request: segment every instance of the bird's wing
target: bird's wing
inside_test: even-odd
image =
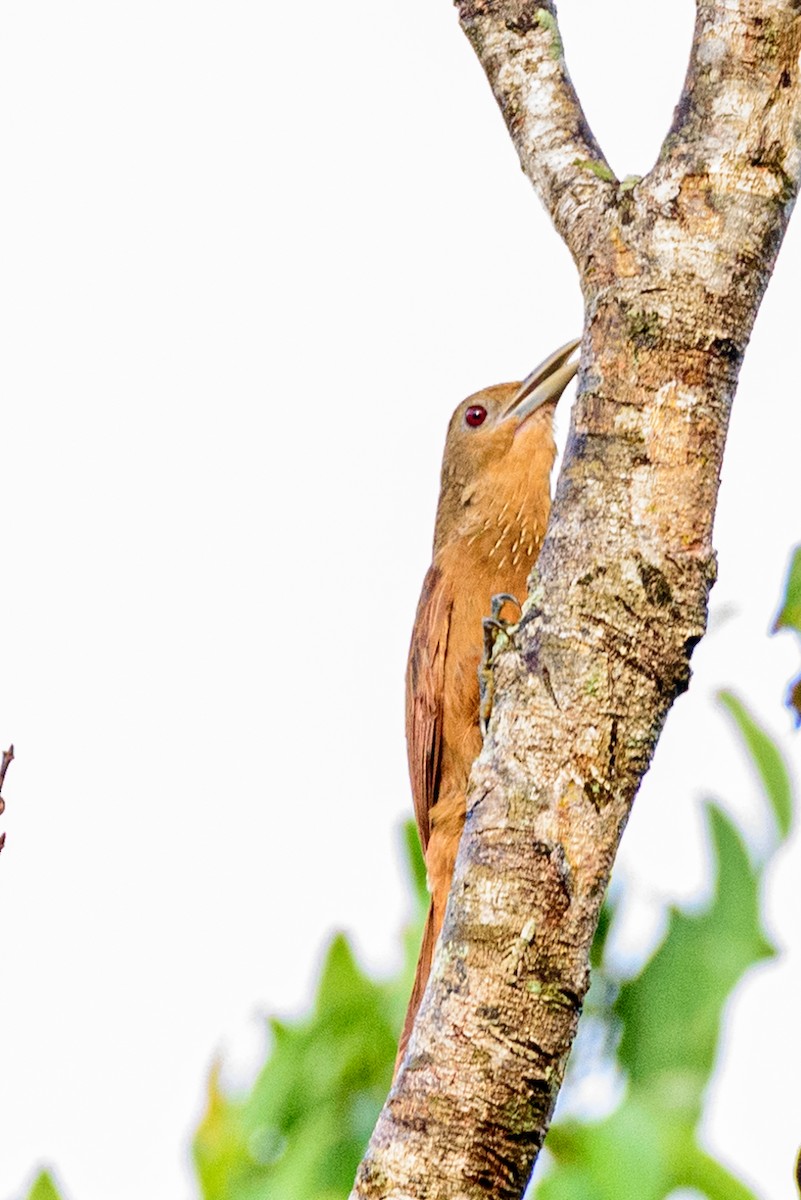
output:
[[[453,600],[440,572],[435,566],[431,566],[425,578],[413,630],[406,675],[406,727],[407,751],[416,818],[423,850],[427,847],[430,831],[429,813],[437,798],[440,770],[443,716],[444,669]]]

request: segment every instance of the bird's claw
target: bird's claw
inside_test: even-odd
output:
[[[515,623],[507,621],[500,617],[500,613],[507,602],[521,608],[519,601],[512,594],[500,593],[493,596],[491,600],[491,616],[483,618],[483,654],[478,668],[479,690],[479,723],[482,739],[486,734],[494,699],[494,677],[493,662],[495,653],[508,643],[510,631],[514,628]]]
[[[505,627],[510,623],[500,620],[500,612],[506,603],[510,603],[514,605],[522,611],[520,603],[515,596],[507,593],[499,593],[492,596],[491,601],[491,619]]]

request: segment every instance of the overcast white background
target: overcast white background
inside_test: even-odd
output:
[[[581,327],[580,297],[571,263],[522,175],[492,97],[448,0],[331,3],[9,0],[0,5],[1,620],[0,741],[18,749],[5,786],[7,846],[0,860],[0,1197],[20,1197],[38,1162],[52,1163],[68,1200],[185,1200],[194,1195],[186,1152],[213,1053],[227,1051],[230,1077],[243,1078],[260,1047],[258,1013],[302,1011],[329,931],[345,926],[371,969],[393,968],[408,901],[395,831],[410,809],[405,766],[402,683],[407,640],[429,551],[444,429],[453,405],[478,386],[519,376]],[[798,474],[801,445],[797,370],[801,225],[791,228],[742,372],[715,531],[721,574],[713,595],[713,631],[696,654],[692,692],[677,703],[625,837],[619,871],[632,881],[630,940],[657,933],[659,905],[698,893],[708,873],[697,798],[715,792],[757,831],[756,787],[713,694],[732,684],[800,762],[780,699],[798,653],[789,635],[766,639],[791,545],[799,538]],[[801,933],[797,887],[801,850],[795,837],[771,872],[767,900],[772,932],[785,957],[750,974],[728,1010],[726,1052],[712,1090],[706,1142],[767,1199],[790,1200],[792,1160],[801,1134],[798,1088]],[[618,175],[646,172],[657,154],[684,76],[693,2],[563,0],[560,12],[568,61],[589,118]]]

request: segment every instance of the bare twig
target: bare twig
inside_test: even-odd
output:
[[[5,802],[2,796],[2,789],[5,779],[6,773],[10,764],[14,758],[14,747],[12,743],[7,750],[3,752],[2,761],[0,764],[0,815],[5,811]],[[5,843],[5,832],[0,833],[0,852],[3,848]]]

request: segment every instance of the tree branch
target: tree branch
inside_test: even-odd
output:
[[[524,170],[581,270],[591,250],[591,230],[604,206],[614,203],[617,181],[589,127],[566,68],[553,0],[455,0],[461,25],[485,70]]]
[[[647,178],[632,187],[616,186],[576,166],[579,145],[598,154],[559,57],[548,57],[556,31],[552,5],[506,0],[458,0],[461,18],[487,70],[524,163],[579,264],[586,308],[579,388],[551,520],[519,628],[496,662],[496,700],[488,735],[471,777],[466,824],[440,944],[409,1047],[357,1177],[353,1197],[366,1199],[519,1200],[548,1127],[589,979],[589,950],[617,846],[668,710],[689,682],[689,656],[706,627],[707,596],[716,572],[711,534],[728,419],[743,353],[797,195],[801,162],[799,55],[801,14],[797,0],[700,0],[695,42],[683,96],[659,161]]]
[[[789,2],[752,4],[742,0],[697,0],[696,24],[687,77],[661,156],[663,162],[676,160],[676,152],[682,144],[693,146],[696,160],[712,168],[721,166],[735,154],[759,173],[760,169],[776,170],[776,153],[789,152],[792,161],[782,164],[782,171],[795,179],[799,149],[797,137],[788,143],[786,125],[789,110],[795,109],[792,119],[798,127],[798,98],[793,88],[789,49],[797,40],[797,6]]]
[[[2,755],[2,762],[0,762],[0,816],[5,810],[5,801],[2,795],[2,789],[7,771],[10,764],[14,758],[14,749],[13,744]],[[0,850],[1,852],[5,844],[5,832],[0,833]]]

